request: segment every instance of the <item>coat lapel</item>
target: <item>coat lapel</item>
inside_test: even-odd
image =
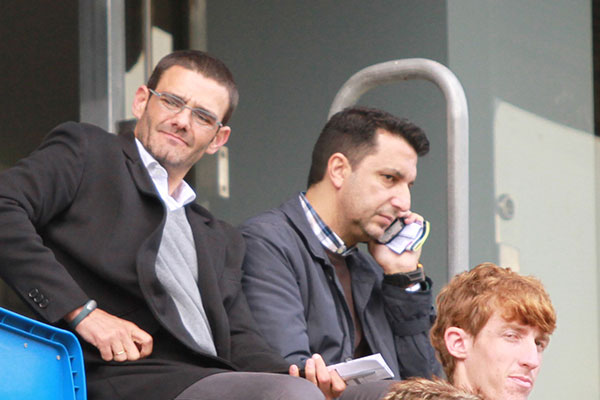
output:
[[[282,211],[286,216],[291,225],[299,234],[313,258],[321,260],[321,263],[330,263],[324,248],[312,230],[303,209],[298,195],[289,200],[280,207]]]
[[[135,143],[135,139],[132,133],[126,133],[118,136],[118,139],[121,144],[124,153],[126,157],[126,165],[137,188],[141,193],[160,199],[151,178],[140,157],[137,147]]]

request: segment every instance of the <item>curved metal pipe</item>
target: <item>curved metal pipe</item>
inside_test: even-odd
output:
[[[355,104],[362,95],[374,87],[401,80],[424,79],[432,82],[438,86],[446,98],[448,158],[448,205],[448,279],[469,268],[469,160],[468,109],[465,93],[457,77],[445,66],[432,60],[416,58],[390,61],[370,66],[359,71],[344,83],[335,97],[329,112],[329,117],[344,108]]]

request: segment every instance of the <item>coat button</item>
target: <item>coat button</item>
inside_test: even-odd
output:
[[[46,298],[43,299],[43,300],[38,303],[38,306],[43,309],[47,307],[49,303],[49,300]]]
[[[29,290],[28,296],[31,298],[33,298],[39,295],[39,290],[36,288]]]

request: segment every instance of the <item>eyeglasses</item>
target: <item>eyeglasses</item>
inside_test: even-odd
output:
[[[161,93],[149,88],[149,92],[157,96],[161,105],[167,110],[174,114],[177,114],[185,109],[190,109],[192,118],[191,119],[195,126],[210,131],[216,129],[217,133],[223,125],[213,113],[201,108],[195,108],[188,106],[184,100],[177,96],[170,93],[163,92]]]

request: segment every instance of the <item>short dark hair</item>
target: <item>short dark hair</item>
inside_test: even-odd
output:
[[[334,153],[341,153],[345,155],[354,169],[366,156],[374,152],[376,143],[375,139],[377,129],[382,129],[405,139],[420,157],[429,152],[429,142],[422,129],[405,119],[399,118],[387,112],[378,109],[359,106],[353,106],[345,109],[333,115],[323,129],[313,149],[311,166],[308,181],[308,187],[319,182],[323,179],[329,159]]]
[[[214,80],[225,87],[229,94],[229,106],[221,122],[226,125],[237,106],[239,97],[237,87],[231,72],[223,62],[211,56],[205,52],[197,50],[180,50],[171,53],[163,57],[156,66],[148,80],[147,87],[151,89],[156,89],[161,77],[166,70],[173,66],[179,66],[200,73],[204,76]]]

